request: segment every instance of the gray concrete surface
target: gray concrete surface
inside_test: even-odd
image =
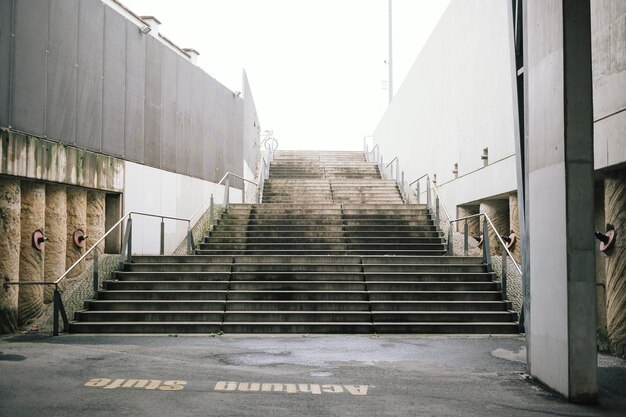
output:
[[[600,406],[574,406],[525,377],[525,343],[523,337],[453,336],[214,336],[63,336],[55,338],[32,334],[0,338],[0,416],[316,416],[531,416],[550,415],[565,416],[626,415],[626,360],[600,354]],[[255,385],[251,383],[284,385]]]

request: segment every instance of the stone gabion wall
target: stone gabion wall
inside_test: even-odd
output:
[[[69,320],[73,320],[75,311],[84,310],[84,301],[93,298],[93,261],[85,263],[85,267],[81,274],[74,278],[61,288],[63,303]],[[102,283],[107,280],[111,280],[113,272],[119,269],[120,254],[104,254],[99,256],[98,261],[100,289],[102,287]],[[45,304],[43,313],[38,323],[39,330],[46,332],[52,332],[53,326],[53,303]],[[60,326],[63,326],[61,321]]]
[[[194,242],[196,245],[201,242],[205,234],[209,232],[210,226],[210,214],[208,208],[192,228],[192,233],[194,238]],[[173,253],[175,255],[187,255],[187,241],[186,236]],[[214,204],[214,220],[216,223],[218,219],[220,219],[224,211],[223,205],[218,204]]]
[[[507,260],[507,290],[506,299],[512,302],[514,310],[519,314],[521,311],[523,304],[523,290],[521,276],[513,264],[510,257]],[[492,265],[497,277],[498,281],[502,282],[502,256],[492,256]]]
[[[509,257],[507,260],[507,292],[506,299],[512,302],[514,310],[519,314],[523,304],[523,295],[522,278]],[[453,234],[453,243],[454,255],[459,256],[464,256],[464,234],[454,231]],[[492,266],[499,282],[502,282],[502,256],[494,255],[493,247],[491,248],[492,258]],[[482,256],[482,247],[478,247],[477,242],[470,236],[468,239],[468,256]]]

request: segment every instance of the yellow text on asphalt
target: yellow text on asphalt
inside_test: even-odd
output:
[[[369,385],[344,385],[322,384],[294,384],[272,383],[258,383],[226,381],[218,381],[214,387],[214,391],[229,392],[266,392],[303,393],[307,393],[316,395],[325,394],[336,394],[347,393],[353,395],[363,396],[367,394]]]
[[[182,390],[187,383],[186,381],[176,380],[169,380],[163,381],[159,380],[137,379],[120,379],[98,378],[94,378],[83,384],[88,387],[107,389],[128,388],[152,390],[173,391]]]

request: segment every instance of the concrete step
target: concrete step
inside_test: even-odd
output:
[[[450,272],[438,272],[427,269],[423,272],[416,271],[402,272],[391,272],[387,271],[375,272],[364,272],[364,279],[368,282],[379,282],[383,281],[388,282],[415,282],[420,281],[443,282],[493,282],[495,278],[495,273],[481,272],[477,273],[473,272],[466,272],[462,269],[455,270],[450,268]]]
[[[228,264],[232,262],[233,258],[230,256],[212,256],[182,255],[133,255],[132,259],[134,263],[177,263],[175,264],[185,263]]]
[[[230,290],[235,290],[250,291],[254,290],[265,291],[269,290],[278,291],[305,291],[309,290],[328,291],[366,291],[366,285],[362,281],[350,280],[333,280],[334,276],[329,276],[324,279],[314,280],[301,280],[297,281],[291,280],[278,280],[278,278],[265,281],[254,280],[244,281],[235,280],[230,283]]]
[[[347,263],[343,264],[337,263],[267,263],[250,263],[232,264],[232,270],[234,273],[245,272],[277,272],[296,273],[300,272],[315,273],[343,273],[348,272],[362,275],[362,265]]]
[[[120,290],[121,291],[137,291],[174,290],[183,290],[187,291],[194,290],[228,290],[229,286],[229,281],[184,281],[180,280],[174,281],[154,280],[150,281],[146,280],[140,281],[106,281],[104,284],[104,289],[110,291]]]
[[[443,263],[439,264],[363,264],[363,271],[368,275],[385,275],[422,272],[437,273],[458,273],[462,272],[469,273],[486,273],[485,265],[479,264],[452,264]]]
[[[441,241],[443,234],[433,231],[389,231],[385,230],[373,231],[362,230],[352,231],[343,231],[341,227],[326,227],[320,230],[294,230],[290,229],[284,230],[265,229],[257,230],[248,230],[248,228],[243,226],[239,228],[230,228],[226,230],[221,229],[210,232],[209,236],[204,237],[202,243],[207,243],[215,239],[222,239],[235,238],[239,239],[246,238],[254,239],[263,238],[314,238],[318,237],[341,238],[356,240],[367,239],[403,239],[407,238],[433,240]]]
[[[268,301],[258,300],[240,300],[236,301],[230,300],[226,304],[226,311],[272,311],[276,310],[281,311],[360,311],[369,312],[370,304],[366,301],[315,301],[299,300],[298,302],[286,301],[278,301],[272,300]]]
[[[390,322],[377,322],[375,325],[376,333],[383,334],[405,334],[422,333],[445,334],[453,334],[457,333],[466,334],[514,334],[519,332],[519,328],[517,323],[484,322],[478,322],[466,323],[462,322],[456,323],[420,322],[402,322],[398,323]]]
[[[85,309],[91,311],[224,311],[225,305],[225,300],[128,300],[89,300],[85,301]]]
[[[75,320],[81,322],[210,322],[219,323],[223,321],[224,313],[223,309],[216,311],[79,311],[75,313]]]
[[[423,301],[427,300],[436,301],[501,301],[501,291],[368,291],[370,301]]]
[[[263,291],[253,290],[249,291],[237,290],[233,290],[228,293],[228,301],[241,300],[292,301],[368,301],[368,294],[364,291],[301,291],[293,290],[275,291],[269,290]]]
[[[226,300],[226,290],[194,290],[190,291],[180,290],[162,290],[146,291],[140,290],[132,291],[134,290],[122,291],[100,291],[98,294],[98,300],[176,300],[180,301],[187,300]]]
[[[169,271],[153,271],[135,272],[117,271],[113,273],[111,281],[104,281],[103,285],[108,282],[137,281],[204,281],[208,282],[219,281],[228,281],[230,277],[230,272],[191,272]]]
[[[154,334],[197,333],[202,334],[217,333],[222,330],[222,322],[202,322],[198,321],[188,322],[164,322],[160,321],[152,322],[146,322],[141,321],[137,322],[71,322],[69,328],[70,333],[131,333]]]
[[[201,245],[222,244],[238,244],[245,243],[249,245],[262,244],[288,244],[331,243],[357,245],[372,244],[370,243],[385,245],[393,244],[412,245],[439,245],[443,244],[442,238],[438,237],[431,238],[421,237],[397,237],[375,236],[347,237],[335,235],[336,236],[312,236],[305,234],[297,236],[271,235],[272,236],[254,235],[250,234],[238,237],[224,235],[218,236],[213,236],[209,239],[204,240]]]
[[[230,310],[225,312],[224,317],[224,324],[232,322],[278,322],[282,323],[297,322],[336,322],[371,323],[371,315],[369,311],[348,311],[344,310],[338,311],[295,311],[291,310],[281,311],[238,311]]]
[[[309,250],[305,249],[301,250],[261,250],[239,249],[197,249],[197,253],[201,255],[290,255],[354,255],[378,255],[401,256],[405,255],[410,256],[445,256],[445,250],[388,250],[384,249],[370,250]]]
[[[359,272],[317,272],[273,271],[256,271],[252,272],[234,272],[231,277],[232,281],[282,281],[286,280],[293,281],[325,281],[329,280],[338,281],[350,281],[364,283],[363,275]]]
[[[510,323],[515,321],[516,318],[514,313],[506,311],[489,311],[485,312],[471,311],[429,311],[425,312],[419,311],[375,311],[371,313],[374,324],[382,322],[387,323],[397,322],[398,323],[425,322],[436,323],[447,323],[452,322],[457,323],[480,322],[501,323],[506,322]]]
[[[511,308],[511,303],[504,301],[457,301],[435,300],[407,301],[403,300],[397,301],[370,301],[371,312],[383,311],[405,311],[409,312],[420,311],[424,312],[435,311],[470,311],[474,312],[493,311],[509,311]]]
[[[133,262],[124,264],[124,272],[178,272],[219,272],[226,273],[230,272],[231,264],[229,263],[201,263],[197,262],[181,263],[166,263],[162,262],[150,263],[137,263]]]
[[[452,291],[456,292],[465,291],[500,291],[500,283],[494,282],[482,282],[468,281],[464,282],[454,281],[441,282],[435,281],[422,281],[418,282],[400,281],[368,281],[366,285],[368,291],[374,292],[387,291],[442,291]]]
[[[266,333],[270,334],[291,333],[344,334],[369,334],[374,333],[374,327],[372,323],[360,322],[355,323],[347,322],[294,322],[290,323],[278,322],[226,322],[223,327],[225,333]]]

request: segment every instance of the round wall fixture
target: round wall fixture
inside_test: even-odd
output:
[[[503,239],[505,242],[505,244],[506,248],[510,250],[514,248],[515,247],[516,239],[517,239],[516,235],[512,230],[509,235],[508,234],[507,239],[504,239],[506,237],[504,236],[503,235]]]
[[[606,224],[606,233],[602,233],[598,231],[595,232],[594,235],[600,242],[599,249],[603,252],[607,251],[614,245],[616,236],[613,224]]]
[[[40,251],[43,250],[45,242],[46,241],[48,240],[40,229],[37,229],[32,235],[32,246],[36,249]]]
[[[73,241],[75,245],[79,248],[84,248],[85,246],[87,237],[81,229],[78,229],[74,231],[73,236]]]

